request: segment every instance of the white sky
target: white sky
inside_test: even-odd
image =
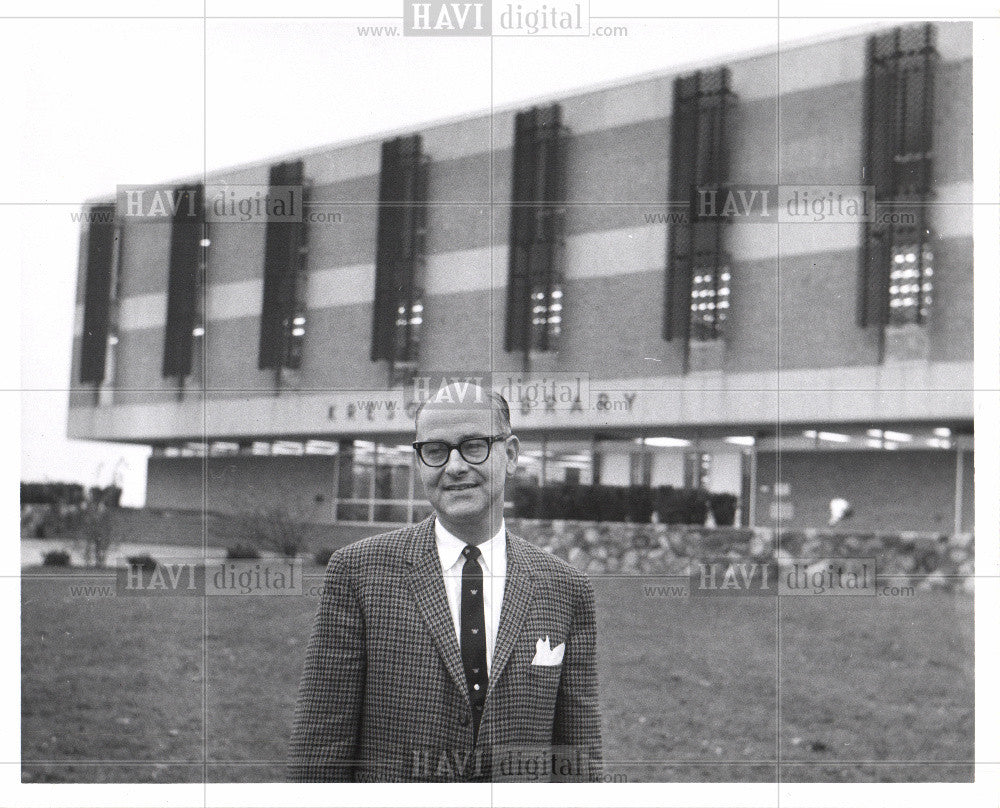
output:
[[[153,183],[301,149],[489,109],[491,104],[501,106],[647,72],[735,55],[877,23],[874,19],[793,20],[757,19],[697,20],[627,20],[628,38],[493,38],[487,38],[361,38],[355,26],[394,20],[195,19],[84,19],[2,20],[0,48],[8,52],[16,91],[10,108],[19,138],[19,175],[4,193],[6,224],[16,227],[15,252],[20,265],[21,478],[109,483],[116,468],[123,470],[127,503],[141,504],[145,482],[144,449],[70,441],[65,437],[74,293],[80,226],[70,219],[86,198],[111,192],[118,183]],[[401,1],[388,3],[325,4],[323,13],[399,14]],[[593,1],[592,15],[644,13],[625,4]]]

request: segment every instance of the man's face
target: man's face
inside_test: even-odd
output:
[[[515,436],[491,444],[489,457],[481,464],[468,463],[457,449],[452,450],[445,465],[438,467],[428,466],[418,459],[420,474],[428,499],[446,527],[480,527],[487,523],[494,530],[502,513],[505,481],[516,469],[518,442]],[[440,440],[454,445],[465,439],[501,434],[502,430],[493,408],[457,408],[429,405],[419,415],[416,441]]]

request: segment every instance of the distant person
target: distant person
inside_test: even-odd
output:
[[[503,515],[505,481],[515,472],[520,444],[512,432],[506,399],[477,387],[446,387],[416,412],[416,449],[422,482],[435,513],[423,522],[350,545],[331,556],[303,671],[290,748],[289,779],[300,781],[472,781],[597,780],[601,775],[602,757],[595,650],[596,637],[594,599],[588,578],[567,563],[506,530]]]
[[[830,500],[830,513],[829,526],[835,526],[853,515],[853,509],[851,503],[846,499],[837,497]]]

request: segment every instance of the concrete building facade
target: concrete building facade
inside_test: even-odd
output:
[[[316,150],[172,183],[176,189],[203,182],[206,206],[218,189],[304,187],[304,204],[287,270],[300,278],[287,293],[285,361],[263,361],[271,222],[199,215],[196,256],[179,250],[177,217],[129,216],[127,191],[93,202],[91,224],[82,234],[68,432],[73,438],[149,444],[148,506],[232,511],[280,502],[313,521],[406,522],[426,513],[409,446],[413,425],[401,403],[401,379],[420,373],[490,372],[495,380],[583,379],[587,396],[576,406],[514,407],[514,427],[523,442],[522,480],[529,484],[701,487],[738,496],[743,524],[822,525],[831,497],[851,499],[859,528],[950,531],[972,529],[972,35],[968,23],[936,23],[830,40],[590,90],[532,107],[538,153],[559,157],[556,197],[536,161],[537,194],[528,198],[518,172],[527,108],[503,110]],[[417,177],[406,198],[387,197],[388,143],[420,135]],[[389,340],[419,331],[419,339],[378,359],[379,277],[408,270],[411,286],[393,285]],[[874,188],[876,223],[809,206],[792,216],[791,197],[860,198]],[[512,284],[522,226],[542,258],[526,257],[525,329],[512,337]],[[758,207],[693,225],[691,211],[705,188]],[[420,208],[421,220],[390,226],[389,211]],[[181,366],[167,363],[179,321],[184,334]],[[390,262],[392,231],[414,236]],[[696,146],[689,173],[681,159],[685,136]],[[172,285],[191,263],[187,299]],[[276,168],[301,165],[301,183],[288,181]],[[706,233],[715,241],[707,252],[696,245]],[[115,214],[100,231],[99,212]],[[891,219],[918,216],[899,229]],[[758,206],[765,190],[772,210]]]

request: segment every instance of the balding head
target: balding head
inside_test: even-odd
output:
[[[516,471],[519,443],[511,432],[509,406],[503,397],[475,385],[453,384],[444,387],[417,410],[416,417],[416,443],[419,473],[429,500],[442,524],[454,534],[465,541],[478,544],[495,535],[503,519],[505,481]]]
[[[420,404],[415,413],[415,428],[419,435],[419,420],[422,412],[426,409],[450,409],[456,412],[460,411],[493,410],[492,422],[494,434],[512,435],[509,403],[501,394],[472,383],[466,384],[458,384],[452,383],[441,388],[429,399]]]

